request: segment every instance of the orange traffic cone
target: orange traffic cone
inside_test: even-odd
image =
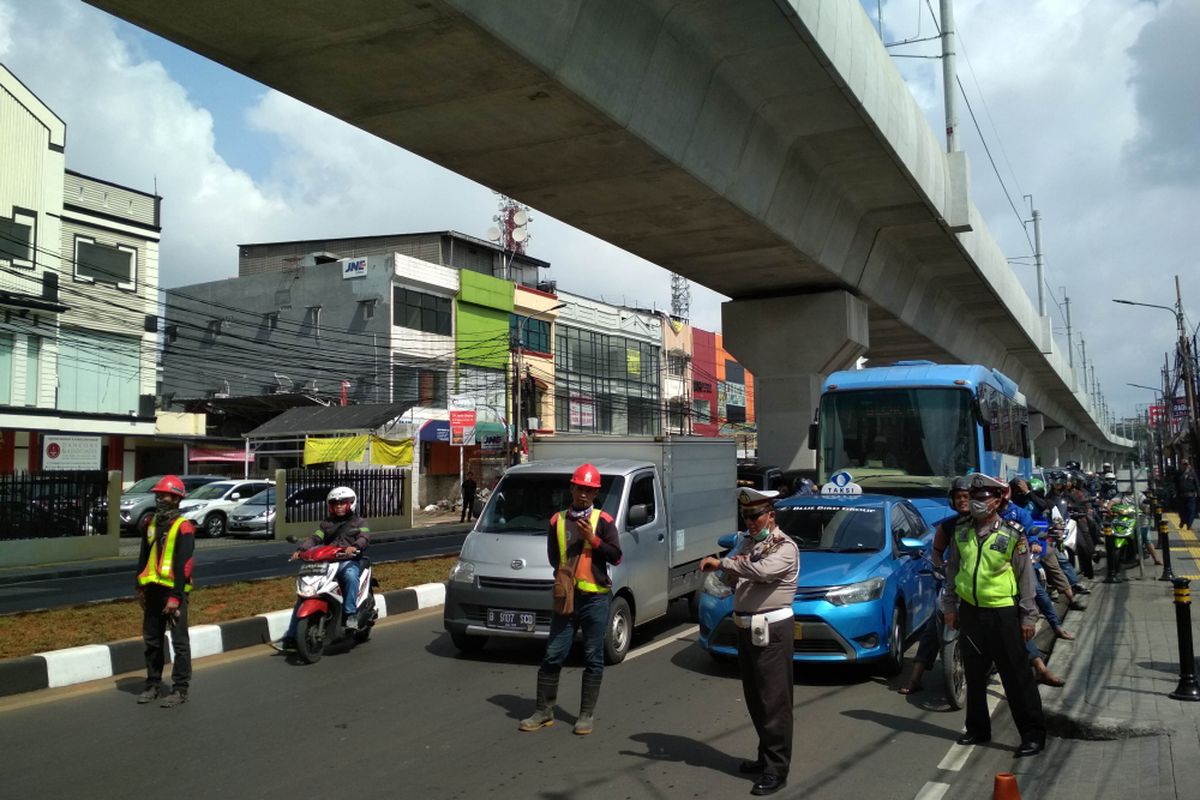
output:
[[[995,776],[993,795],[993,800],[1021,800],[1021,797],[1016,778],[1013,773],[1000,773]]]

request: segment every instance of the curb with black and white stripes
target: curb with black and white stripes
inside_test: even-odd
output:
[[[0,697],[93,681],[143,669],[145,665],[144,646],[141,639],[131,639],[108,644],[87,645],[39,653],[29,656],[0,661]],[[249,618],[214,624],[191,626],[189,631],[192,660],[238,649],[277,641],[286,631],[293,610],[285,609],[257,615]],[[430,583],[374,595],[379,617],[394,616],[445,604],[445,584]]]

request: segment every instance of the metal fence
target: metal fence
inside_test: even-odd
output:
[[[0,540],[52,538],[107,533],[107,498],[108,476],[104,470],[85,471],[21,472],[0,475]]]
[[[317,522],[325,518],[328,513],[325,498],[330,490],[338,486],[349,486],[358,496],[357,513],[368,519],[404,515],[408,469],[344,470],[312,469],[292,469],[286,471],[286,508],[284,516],[286,522]]]

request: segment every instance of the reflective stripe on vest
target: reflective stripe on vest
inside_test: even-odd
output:
[[[593,593],[608,593],[610,588],[593,583],[594,574],[591,569],[592,560],[590,543],[585,540],[583,544],[583,551],[576,569],[575,580],[575,586],[580,590]],[[557,537],[560,555],[560,563],[565,563],[567,558],[566,529],[566,511],[559,512],[557,526]],[[590,523],[594,533],[597,529],[600,518],[601,510],[593,508],[590,514]]]
[[[1019,592],[1011,560],[1021,535],[1002,523],[980,540],[975,531],[974,523],[969,520],[959,524],[956,530],[956,542],[960,555],[960,562],[955,581],[955,588],[959,597],[977,607],[994,608],[1016,605],[1016,598]]]
[[[147,528],[147,538],[149,542],[149,553],[146,565],[137,578],[139,586],[155,583],[170,588],[174,588],[173,559],[178,533],[182,525],[186,520],[181,516],[174,521],[168,530],[161,556],[156,558],[158,546],[154,519],[152,518]],[[191,592],[192,586],[189,580],[184,587],[184,591]]]

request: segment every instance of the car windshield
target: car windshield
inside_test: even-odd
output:
[[[244,502],[245,505],[258,505],[265,506],[274,504],[275,495],[275,491],[274,487],[270,487],[255,494]]]
[[[571,500],[567,476],[559,474],[510,473],[506,475],[490,498],[478,525],[478,530],[493,533],[517,532],[542,534],[547,530],[550,518],[555,513],[569,507]],[[596,505],[615,518],[617,514],[624,478],[603,475]]]
[[[776,515],[778,526],[796,541],[801,550],[810,551],[845,552],[873,552],[881,550],[885,542],[883,519],[883,509],[878,507],[850,507],[830,505],[778,509]]]
[[[193,490],[187,495],[187,499],[208,500],[221,498],[231,488],[233,484],[225,482],[215,482],[206,484]]]
[[[139,480],[132,485],[125,491],[130,494],[139,493],[150,493],[154,485],[159,481],[161,476],[153,476]]]

